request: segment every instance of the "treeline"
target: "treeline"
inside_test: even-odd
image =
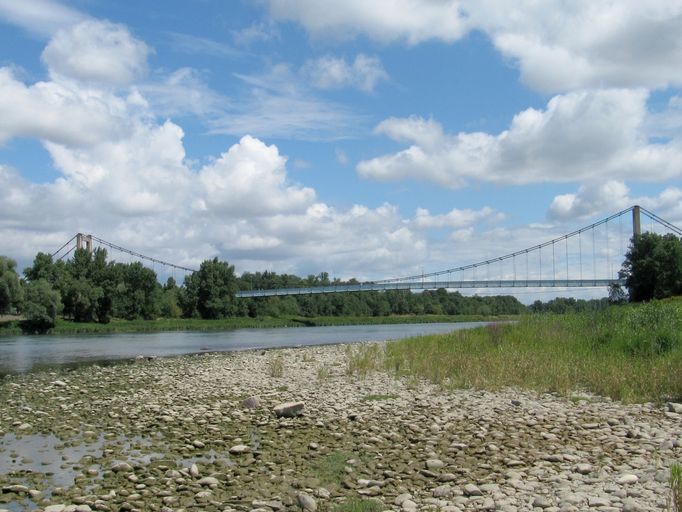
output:
[[[330,279],[327,273],[305,277],[269,272],[245,273],[240,277],[236,276],[232,265],[216,259],[204,261],[198,271],[186,276],[180,286],[171,277],[163,285],[159,283],[155,272],[139,263],[119,263],[107,260],[107,250],[99,248],[91,253],[82,249],[76,250],[72,260],[54,262],[49,254],[38,253],[32,265],[24,270],[22,280],[17,273],[15,262],[0,256],[0,313],[22,313],[28,330],[40,331],[51,327],[58,316],[77,322],[108,322],[114,318],[124,319],[189,318],[216,319],[229,317],[328,316],[376,316],[420,314],[449,315],[497,315],[523,313],[527,308],[512,296],[468,297],[440,290],[415,294],[405,290],[251,298],[236,299],[235,295],[238,290],[330,285],[358,283],[356,280],[344,281]]]
[[[108,322],[113,318],[127,319],[188,318],[216,319],[229,317],[328,316],[380,316],[413,314],[454,315],[497,315],[522,313],[529,310],[538,313],[564,313],[599,309],[610,303],[624,302],[629,296],[617,285],[610,288],[608,298],[592,300],[557,298],[545,303],[536,300],[528,309],[513,296],[466,297],[457,292],[449,293],[443,289],[418,293],[398,291],[321,294],[236,299],[235,293],[241,290],[357,284],[357,280],[330,280],[328,273],[304,277],[270,272],[245,273],[237,277],[233,266],[217,259],[204,261],[198,270],[186,276],[180,286],[171,277],[161,286],[155,272],[139,263],[119,263],[107,260],[107,250],[99,248],[91,253],[83,249],[76,250],[71,260],[54,262],[49,254],[39,253],[20,279],[13,260],[0,256],[0,313],[21,313],[29,330],[44,330],[54,324],[58,315],[77,322]],[[682,241],[673,235],[645,233],[633,239],[620,272],[631,300],[638,301],[656,299],[682,294]]]

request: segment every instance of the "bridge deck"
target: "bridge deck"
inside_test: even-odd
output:
[[[482,280],[460,281],[428,281],[381,283],[365,283],[329,286],[320,286],[316,287],[246,290],[237,292],[236,296],[241,298],[332,293],[394,290],[429,290],[442,288],[449,289],[498,288],[534,288],[539,287],[548,288],[605,287],[611,284],[624,284],[624,280],[614,279],[584,279],[580,280],[562,279],[542,279],[538,280]]]

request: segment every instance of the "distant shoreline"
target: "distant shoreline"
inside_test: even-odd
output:
[[[82,323],[65,320],[58,320],[57,325],[45,334],[53,335],[103,334],[190,331],[216,331],[249,328],[271,328],[360,325],[408,324],[419,323],[454,323],[478,321],[503,321],[518,318],[514,315],[396,315],[397,316],[373,317],[307,317],[297,316],[253,318],[247,317],[237,317],[215,320],[193,319],[122,320],[114,320],[107,324],[91,323]],[[0,320],[0,340],[5,336],[23,335],[19,320]]]

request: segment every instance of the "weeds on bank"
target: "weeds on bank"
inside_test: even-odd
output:
[[[628,402],[655,401],[682,397],[682,309],[680,301],[662,301],[643,305],[614,307],[599,312],[559,315],[530,315],[513,324],[497,324],[478,329],[457,331],[449,334],[420,337],[388,343],[385,349],[384,367],[400,375],[423,378],[446,387],[496,389],[509,386],[570,395],[572,391],[582,390]],[[366,354],[356,354],[349,362],[349,370],[380,364]]]
[[[670,478],[669,482],[670,486],[670,491],[669,508],[671,512],[682,512],[682,465],[678,463],[672,463],[670,470]]]
[[[327,366],[321,366],[318,370],[317,374],[318,378],[319,381],[323,381],[327,380],[331,377],[332,373],[331,369]]]
[[[283,356],[279,355],[272,358],[269,363],[269,373],[270,377],[277,378],[282,378],[284,371],[284,362],[282,357]]]
[[[346,346],[346,356],[347,364],[346,373],[349,375],[356,375],[364,378],[369,373],[378,369],[383,368],[383,348],[377,344],[365,344],[367,345]]]

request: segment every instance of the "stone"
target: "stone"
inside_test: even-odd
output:
[[[540,508],[545,509],[551,507],[552,505],[551,501],[546,498],[547,497],[541,496],[536,496],[533,501],[532,503],[532,507],[535,508]]]
[[[454,481],[458,478],[452,473],[443,473],[438,476],[438,481],[443,482],[449,482]]]
[[[465,485],[463,491],[464,489],[464,494],[467,496],[482,496],[483,494],[481,490],[475,485],[470,483]]]
[[[197,465],[198,464],[192,464],[190,467],[189,472],[192,477],[196,478],[200,476],[200,471]]]
[[[302,414],[304,407],[304,402],[300,401],[296,402],[288,402],[277,405],[272,409],[277,417],[294,417]]]
[[[117,472],[132,472],[133,468],[129,463],[125,462],[114,462],[111,467],[112,471]]]
[[[403,501],[401,507],[404,512],[416,512],[418,507],[416,503],[410,499],[405,499],[407,500]]]
[[[431,470],[444,468],[445,464],[445,463],[439,459],[428,459],[425,464],[427,469]]]
[[[67,383],[63,381],[59,380],[56,380],[51,383],[51,384],[58,387],[66,387],[67,385]]]
[[[242,444],[233,446],[229,449],[229,453],[234,455],[238,455],[250,452],[251,451],[250,447],[249,447],[245,445]]]
[[[588,503],[589,507],[593,508],[600,507],[607,507],[611,505],[611,502],[609,498],[605,497],[589,497],[588,499]]]
[[[593,471],[593,467],[591,464],[583,463],[579,463],[581,464],[577,464],[574,468],[574,471],[578,473],[583,475],[588,474]]]
[[[260,399],[256,396],[251,396],[243,400],[241,404],[243,408],[248,409],[255,409],[259,407],[260,403]]]
[[[442,485],[433,489],[433,496],[437,498],[447,497],[451,495],[452,495],[453,491],[451,486],[449,485]]]
[[[394,505],[398,506],[402,506],[403,502],[412,498],[412,495],[408,493],[402,493],[397,496],[394,500]]]
[[[304,510],[308,512],[316,512],[317,508],[317,504],[314,498],[305,493],[297,493],[297,499],[298,505]]]
[[[668,402],[667,405],[668,411],[671,412],[678,414],[682,414],[682,403]]]
[[[620,485],[629,485],[637,483],[639,479],[636,475],[632,474],[625,474],[618,478],[616,482]]]
[[[217,485],[220,483],[218,479],[214,477],[207,476],[202,478],[196,482],[200,485],[205,486]]]
[[[56,504],[54,505],[50,505],[44,508],[43,511],[46,512],[63,512],[66,507],[66,505],[62,504]]]

